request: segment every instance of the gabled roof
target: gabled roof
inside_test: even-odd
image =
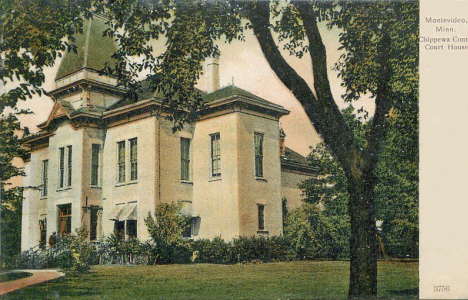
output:
[[[74,111],[72,106],[67,102],[66,102],[64,106],[64,101],[59,100],[55,102],[55,103],[50,114],[49,113],[48,119],[44,122],[40,124],[36,125],[40,128],[44,128],[48,126],[50,126],[49,125],[53,119],[58,118],[65,116],[68,118],[70,118],[72,112]]]
[[[62,100],[57,100],[47,120],[44,122],[38,125],[37,124],[38,128],[45,128],[49,126],[52,121],[57,118],[66,117],[69,119],[71,119],[76,116],[81,114],[85,114],[89,116],[100,117],[105,110],[105,108],[97,106],[93,106],[81,107],[75,110],[72,105],[68,101]]]
[[[114,40],[109,37],[103,37],[103,31],[109,27],[105,24],[106,20],[97,15],[93,15],[93,19],[83,19],[83,34],[78,33],[74,35],[77,48],[77,53],[72,52],[65,52],[55,77],[56,80],[86,68],[87,69],[98,71],[102,70],[107,62],[114,68],[116,61],[111,57],[118,49]]]

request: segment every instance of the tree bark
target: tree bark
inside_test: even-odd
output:
[[[348,297],[352,299],[361,298],[375,298],[377,295],[377,268],[378,248],[377,231],[375,222],[374,199],[373,190],[374,184],[365,179],[358,179],[350,180],[348,177],[348,182],[350,198],[349,201],[349,211],[351,223],[350,250],[350,277]]]

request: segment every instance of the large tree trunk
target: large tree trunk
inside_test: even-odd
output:
[[[349,192],[350,196],[349,205],[349,211],[351,222],[350,253],[350,267],[349,298],[375,298],[377,295],[377,269],[378,247],[373,196],[372,189],[374,185],[366,183],[363,179],[359,180],[349,180]]]

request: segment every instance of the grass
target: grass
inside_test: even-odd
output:
[[[32,275],[31,273],[23,272],[9,272],[5,273],[0,273],[0,282],[4,282],[8,281],[15,280],[31,276]]]
[[[349,272],[349,262],[314,261],[303,261],[248,265],[220,265],[206,264],[184,265],[136,266],[95,266],[89,273],[81,275],[70,275],[58,281],[27,288],[5,295],[4,299],[136,299],[275,299],[347,298]],[[379,262],[379,298],[414,299],[418,297],[418,262]]]

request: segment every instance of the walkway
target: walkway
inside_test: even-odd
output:
[[[29,286],[41,283],[59,278],[66,275],[62,273],[55,270],[18,270],[16,271],[31,273],[32,276],[11,281],[4,282],[0,283],[0,295],[1,295]]]

